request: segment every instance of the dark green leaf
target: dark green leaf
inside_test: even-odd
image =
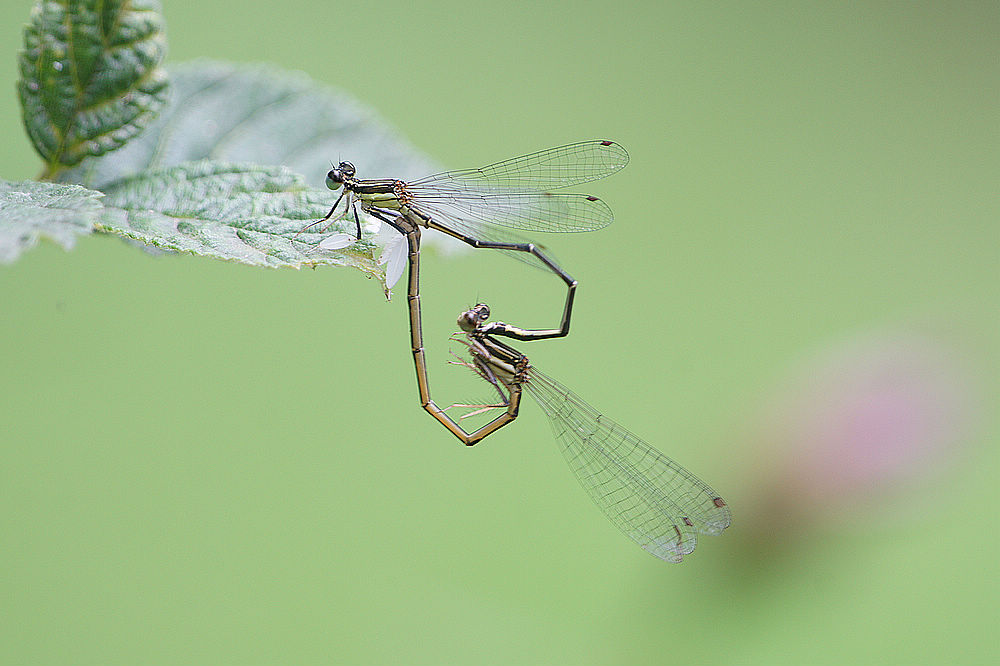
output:
[[[21,78],[18,87],[27,131],[35,146],[46,162],[48,175],[53,176],[63,167],[77,164],[86,157],[101,155],[119,147],[138,133],[152,118],[165,100],[167,85],[166,74],[160,67],[166,46],[159,0],[73,0],[62,2],[39,0],[33,7],[29,24],[25,29],[25,47],[19,58]]]
[[[19,182],[0,181],[0,263],[11,263],[24,251],[36,245],[39,239],[44,236],[58,243],[66,249],[72,248],[78,235],[90,233],[96,223],[114,223],[116,217],[123,214],[104,209],[100,201],[101,193],[78,186],[29,181]]]
[[[344,93],[318,84],[303,74],[266,66],[236,65],[205,60],[170,68],[172,90],[169,102],[144,132],[111,156],[87,160],[78,167],[60,177],[65,182],[80,182],[103,191],[105,184],[150,168],[160,168],[202,159],[263,164],[281,164],[307,176],[307,181],[321,189],[332,161],[343,159],[355,162],[359,176],[366,178],[394,177],[403,179],[427,175],[437,170],[434,164],[421,154],[371,110]]]

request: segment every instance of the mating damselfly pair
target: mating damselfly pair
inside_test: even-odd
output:
[[[719,534],[731,523],[726,503],[704,482],[620,426],[608,420],[569,391],[534,368],[525,356],[496,338],[501,337],[530,341],[568,335],[577,283],[541,246],[517,236],[517,232],[580,232],[601,229],[613,221],[612,210],[600,199],[591,195],[551,192],[603,178],[620,170],[629,162],[626,150],[614,141],[594,140],[548,149],[478,168],[443,172],[414,181],[357,178],[354,165],[345,161],[329,171],[326,181],[329,189],[342,191],[326,216],[308,227],[332,220],[344,201],[342,216],[355,222],[355,238],[362,237],[359,209],[395,229],[406,241],[387,259],[388,272],[408,261],[408,294],[411,342],[421,406],[467,445],[472,445],[517,418],[523,388],[534,396],[550,420],[571,469],[590,496],[612,522],[647,551],[664,560],[676,562],[695,548],[697,534]],[[484,303],[462,313],[458,320],[465,336],[457,338],[469,348],[470,360],[463,362],[498,391],[498,403],[480,406],[473,414],[500,408],[504,413],[470,434],[431,399],[423,342],[419,286],[421,228],[437,230],[477,248],[499,249],[556,274],[568,287],[559,327],[534,331],[488,320],[489,310]],[[320,247],[337,247],[349,241],[341,234]]]

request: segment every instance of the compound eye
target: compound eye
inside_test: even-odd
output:
[[[489,319],[490,315],[490,310],[488,306],[482,303],[479,307],[479,318],[481,321],[485,321]]]
[[[344,179],[345,178],[350,178],[354,176],[356,171],[355,167],[352,163],[348,162],[340,162],[339,169]]]
[[[470,310],[462,313],[458,318],[457,323],[462,330],[466,332],[473,332],[476,327],[473,314]]]
[[[343,183],[343,177],[339,169],[334,169],[329,171],[326,177],[326,185],[329,189],[334,190],[339,189]]]

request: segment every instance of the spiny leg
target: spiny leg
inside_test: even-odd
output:
[[[324,217],[309,224],[302,228],[293,238],[297,238],[301,234],[315,225],[320,224],[330,219],[336,210],[347,191],[346,190],[341,192],[341,193],[328,213]],[[358,239],[360,239],[360,227],[359,232]],[[329,225],[322,230],[324,231]]]

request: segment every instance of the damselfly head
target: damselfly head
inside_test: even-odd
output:
[[[326,184],[329,189],[334,190],[338,190],[346,180],[352,178],[355,174],[355,168],[353,164],[349,162],[341,162],[338,167],[330,170],[326,177]]]
[[[488,305],[484,304],[477,304],[476,306],[460,314],[458,318],[458,324],[461,329],[466,332],[472,332],[489,319],[490,313]]]

